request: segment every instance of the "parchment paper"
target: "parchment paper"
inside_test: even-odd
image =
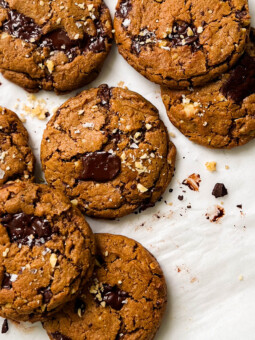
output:
[[[167,281],[169,293],[168,309],[156,340],[255,340],[255,211],[254,207],[255,183],[255,140],[245,146],[228,151],[210,150],[192,143],[176,130],[168,120],[160,95],[159,86],[149,82],[128,65],[126,61],[118,54],[116,46],[114,46],[99,77],[88,88],[107,83],[111,86],[117,86],[120,81],[130,89],[139,93],[156,105],[160,112],[161,117],[169,129],[176,137],[172,139],[178,150],[175,175],[170,186],[174,192],[167,191],[162,200],[155,207],[137,215],[133,214],[117,221],[99,221],[87,218],[94,232],[106,232],[125,235],[139,241],[155,255],[163,268]],[[0,104],[22,115],[22,103],[27,101],[27,92],[0,77]],[[7,334],[0,334],[0,339],[13,340],[19,339],[36,340],[48,339],[40,324],[16,324],[9,322],[10,329]],[[39,152],[41,137],[47,122],[28,117],[25,125],[30,134],[32,147],[37,157],[37,172],[40,176]],[[41,92],[35,96],[47,100],[47,107],[51,115],[54,109],[75,93],[59,97],[51,93]],[[192,173],[201,175],[201,180],[199,192],[192,191],[180,183]],[[216,182],[224,183],[228,191],[228,196],[217,199],[210,194]],[[225,209],[225,215],[217,223],[213,223],[205,217],[208,212],[210,217],[217,204]],[[212,173],[207,170],[204,164],[209,161],[217,161],[217,171]],[[250,9],[255,25],[255,0],[250,0]],[[113,15],[116,1],[105,0]],[[178,198],[179,194],[184,196],[182,202]],[[235,206],[242,203],[242,209]]]

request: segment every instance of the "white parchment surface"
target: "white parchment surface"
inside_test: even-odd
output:
[[[116,46],[114,46],[99,77],[86,88],[95,87],[105,82],[112,86],[116,86],[121,82],[130,89],[139,93],[149,100],[159,109],[161,117],[170,131],[176,136],[172,139],[178,150],[175,175],[170,186],[174,192],[167,191],[162,200],[155,207],[137,215],[133,214],[117,221],[99,221],[87,218],[94,232],[106,232],[125,235],[139,241],[155,255],[163,268],[167,280],[169,295],[168,309],[156,340],[255,340],[255,140],[244,146],[229,151],[219,150],[210,150],[189,141],[169,122],[161,100],[159,86],[149,82],[128,65],[126,61],[118,54]],[[0,77],[0,104],[22,115],[22,103],[27,101],[27,92]],[[48,339],[39,323],[32,325],[27,323],[17,325],[9,322],[10,329],[7,334],[0,334],[0,339],[13,340],[19,339],[36,340]],[[39,153],[41,138],[46,122],[28,117],[25,125],[29,132],[32,147],[37,157],[37,173],[40,174]],[[52,116],[52,111],[75,93],[59,97],[51,93],[41,92],[35,96],[46,100],[48,109]],[[201,176],[200,190],[196,193],[180,183],[193,172]],[[206,219],[206,214],[214,209],[217,204],[225,209],[225,216],[217,223],[213,223]],[[228,196],[217,199],[210,194],[216,182],[224,183],[228,191]],[[209,161],[217,161],[217,171],[212,173],[207,170],[204,164]],[[105,0],[113,16],[116,0]],[[255,0],[250,0],[250,9],[255,25]],[[178,198],[179,194],[184,196],[182,202]],[[242,209],[235,206],[242,204]]]

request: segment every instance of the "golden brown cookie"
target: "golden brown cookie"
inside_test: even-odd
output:
[[[60,189],[83,211],[88,215],[103,218],[113,218],[127,215],[139,207],[152,206],[161,196],[171,180],[174,169],[176,149],[169,139],[166,128],[159,118],[158,110],[149,102],[136,93],[120,88],[109,88],[106,84],[97,88],[84,91],[77,96],[69,100],[59,108],[48,124],[43,136],[41,148],[41,160],[47,182],[56,188]]]
[[[33,180],[34,165],[35,161],[32,151],[28,143],[29,138],[27,131],[18,117],[15,113],[5,108],[0,107],[0,186],[9,181],[29,180]]]
[[[19,321],[33,321],[41,320],[58,310],[63,304],[76,298],[87,279],[91,276],[93,269],[95,249],[94,238],[89,226],[78,209],[74,208],[68,199],[61,193],[45,185],[39,185],[27,182],[10,185],[0,189],[0,316]]]
[[[111,47],[112,35],[112,25],[109,11],[102,0],[77,0],[73,1],[61,0],[28,1],[10,0],[0,0],[0,69],[5,78],[23,87],[27,90],[34,92],[40,89],[49,90],[54,90],[59,93],[73,90],[87,84],[96,78]]]
[[[93,277],[81,296],[75,301],[64,306],[62,310],[43,324],[51,340],[93,340],[97,339],[106,340],[148,340],[153,339],[160,325],[167,302],[167,290],[164,276],[156,259],[144,248],[137,241],[121,236],[106,234],[96,234],[97,254],[97,259]]]
[[[116,9],[114,24],[116,41],[121,55],[140,73],[153,82],[173,88],[185,88],[204,84],[215,78],[235,64],[244,51],[246,39],[248,35],[250,19],[247,0],[228,1],[216,0],[126,0],[119,0]]]
[[[250,40],[245,53],[240,59],[237,64],[229,73],[222,75],[220,79],[203,87],[186,90],[171,90],[166,88],[162,88],[162,98],[164,103],[170,120],[182,133],[192,141],[208,147],[217,148],[230,148],[245,144],[255,137],[255,121],[254,117],[255,111],[255,29],[251,29]]]

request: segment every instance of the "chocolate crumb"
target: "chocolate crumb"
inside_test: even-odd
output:
[[[221,197],[222,197],[228,194],[228,192],[224,184],[222,183],[216,183],[212,192],[212,195],[216,197],[216,198]]]
[[[235,207],[242,209],[242,204],[239,204]]]
[[[183,195],[179,195],[178,198],[181,202],[182,201],[184,197]]]

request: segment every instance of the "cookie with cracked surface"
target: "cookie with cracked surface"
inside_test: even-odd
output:
[[[58,93],[70,91],[83,86],[96,78],[111,47],[112,35],[112,26],[110,14],[108,9],[102,0],[78,0],[74,1],[60,0],[29,1],[9,0],[0,0],[0,69],[5,78],[23,87],[30,92],[35,92],[40,89],[49,90],[54,90]]]
[[[166,128],[159,118],[158,110],[149,102],[136,93],[120,88],[110,88],[106,85],[102,85],[98,88],[88,90],[69,100],[61,106],[49,122],[43,136],[41,148],[41,159],[47,182],[53,186],[62,190],[82,210],[88,215],[101,218],[113,218],[120,217],[132,212],[141,206],[152,206],[161,196],[171,180],[174,169],[176,149],[169,139]]]
[[[155,0],[119,0],[116,9],[114,24],[116,40],[120,54],[140,73],[153,82],[173,88],[184,88],[202,85],[215,78],[235,64],[244,51],[246,39],[248,35],[250,19],[247,0],[230,1],[214,0]]]
[[[31,149],[29,145],[29,139],[27,131],[18,117],[15,113],[5,108],[0,107],[0,143],[1,147],[0,154],[0,186],[10,181],[29,180],[33,180],[33,176],[35,160]]]
[[[255,121],[254,117],[255,111],[255,32],[253,28],[250,35],[250,41],[247,46],[245,54],[240,59],[235,67],[229,72],[221,76],[220,79],[203,87],[183,91],[179,90],[172,90],[162,87],[162,98],[164,103],[170,120],[182,133],[192,141],[205,146],[213,148],[230,148],[245,144],[255,137]]]
[[[84,339],[89,340],[99,339],[108,340],[122,339],[127,340],[146,340],[153,339],[160,325],[167,302],[167,289],[163,273],[156,259],[138,242],[123,236],[107,234],[96,234],[97,255],[95,269],[92,278],[80,297],[75,301],[65,306],[60,312],[43,324],[51,340],[57,340],[61,339],[76,340]]]
[[[89,226],[78,209],[72,206],[69,200],[60,192],[45,185],[40,185],[27,182],[20,182],[0,189],[0,316],[14,320],[36,322],[59,310],[63,304],[76,298],[87,279],[91,276],[93,269],[95,249],[94,237]]]

